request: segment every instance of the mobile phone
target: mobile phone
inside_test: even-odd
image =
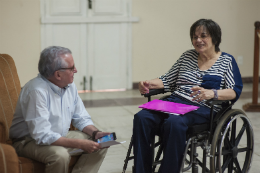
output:
[[[104,142],[116,140],[116,136],[115,132],[114,132],[110,134],[102,137],[98,139],[97,138],[97,143],[101,143]]]

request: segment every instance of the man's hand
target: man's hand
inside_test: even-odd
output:
[[[96,137],[95,135],[95,139],[98,139],[104,136],[111,134],[112,133],[106,132],[97,132]]]
[[[81,149],[89,153],[91,153],[96,151],[100,149],[101,149],[101,148],[100,144],[97,143],[93,141],[89,140],[83,140],[83,142],[81,144]]]
[[[91,140],[84,139],[80,139],[70,138],[60,137],[58,140],[51,144],[52,145],[61,146],[69,148],[78,148],[83,150],[89,153],[91,153],[100,149],[101,149],[101,147],[98,143]]]
[[[143,94],[149,93],[149,91],[150,81],[146,80],[147,81],[143,81],[139,82],[138,86],[139,88],[140,93]]]
[[[199,102],[203,100],[208,100],[214,98],[214,92],[211,90],[205,89],[201,87],[195,86],[197,87],[193,87],[191,90],[194,92],[190,95],[192,97],[196,95],[197,96],[192,99],[193,101],[196,100]]]

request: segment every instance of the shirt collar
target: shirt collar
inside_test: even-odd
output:
[[[67,84],[69,85],[63,88],[61,88],[51,82],[39,73],[38,76],[39,77],[43,79],[45,82],[46,80],[46,82],[54,92],[61,96],[62,95],[63,95],[67,88],[68,89],[69,88],[71,84]]]

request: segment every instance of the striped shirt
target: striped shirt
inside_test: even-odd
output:
[[[192,97],[189,96],[192,92],[191,88],[195,86],[199,86],[208,89],[215,89],[219,90],[224,89],[233,89],[236,93],[236,98],[232,102],[234,103],[239,97],[242,91],[243,86],[241,76],[236,62],[233,56],[229,54],[222,52],[220,56],[213,66],[207,70],[200,70],[198,66],[198,54],[195,49],[185,51],[182,55],[166,74],[159,77],[163,82],[165,91],[169,91],[186,98],[197,104],[209,107],[209,105],[207,105],[205,100],[200,102],[192,101]],[[219,108],[215,107],[215,111],[219,111]]]

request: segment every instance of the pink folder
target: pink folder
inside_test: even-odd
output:
[[[196,110],[200,107],[197,106],[189,105],[178,103],[171,102],[167,101],[160,100],[154,99],[156,100],[153,100],[144,104],[140,105],[139,108],[147,109],[152,110],[168,113],[177,115],[182,114],[182,115],[191,111]]]

